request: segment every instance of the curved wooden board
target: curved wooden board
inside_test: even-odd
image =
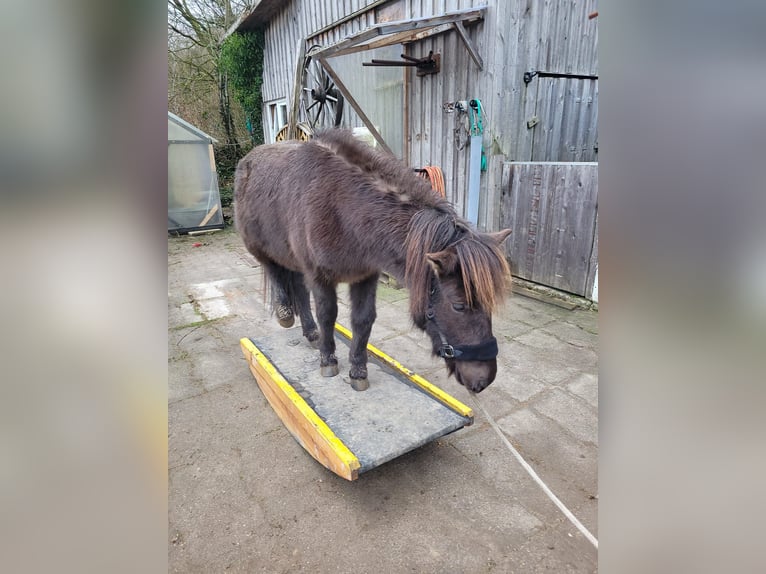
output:
[[[240,344],[251,371],[264,395],[287,428],[308,453],[312,455],[318,462],[333,472],[350,481],[357,480],[359,473],[360,463],[358,459],[306,402],[250,339],[242,337]]]

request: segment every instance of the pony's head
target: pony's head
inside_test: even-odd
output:
[[[490,234],[477,233],[460,222],[456,225],[453,219],[453,240],[439,250],[424,253],[425,265],[418,282],[410,282],[412,316],[416,325],[425,330],[432,340],[434,354],[444,358],[450,375],[454,374],[458,382],[473,392],[480,392],[494,381],[497,371],[497,343],[492,333],[491,313],[506,291],[511,276],[500,245],[511,234],[510,229]],[[415,280],[417,265],[410,260],[411,252],[408,256],[409,277]]]

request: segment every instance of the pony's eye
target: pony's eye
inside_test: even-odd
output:
[[[465,305],[461,303],[454,303],[452,306],[455,311],[461,312],[465,310]]]

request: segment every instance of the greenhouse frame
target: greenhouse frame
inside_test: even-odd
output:
[[[224,225],[213,146],[218,141],[173,113],[168,112],[168,231],[176,233],[214,229],[222,229]]]

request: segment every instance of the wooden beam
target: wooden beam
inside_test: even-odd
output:
[[[213,206],[213,207],[206,215],[203,219],[198,225],[198,227],[202,227],[206,225],[219,209],[219,205],[217,204]]]
[[[480,70],[483,70],[483,61],[472,41],[468,36],[462,22],[453,22],[452,24],[465,45],[470,55]]]
[[[453,28],[452,24],[444,24],[432,28],[416,31],[407,31],[381,38],[368,43],[357,46],[344,50],[342,55],[346,55],[363,51],[371,50],[396,44],[404,44],[414,42],[452,30]]]
[[[408,32],[435,27],[444,24],[482,19],[487,10],[486,5],[478,8],[472,8],[454,11],[442,15],[377,24],[368,29],[346,38],[332,45],[318,49],[309,54],[320,56],[324,58],[352,53],[348,50],[357,47],[361,43],[372,39],[378,36]]]
[[[392,151],[359,104],[353,97],[350,92],[334,70],[322,56],[319,60],[324,69],[333,80],[335,85],[352,107],[365,125],[370,131],[382,148],[392,155],[394,155]]]
[[[324,48],[320,48],[310,51],[307,55],[315,56],[328,57],[337,54],[347,47],[355,45],[361,42],[367,41],[380,35],[379,29],[376,25],[355,35],[346,38],[336,43]]]
[[[302,37],[299,41],[296,52],[296,58],[293,90],[291,98],[291,102],[290,113],[288,117],[288,127],[287,140],[297,139],[297,132],[298,116],[302,91],[305,54],[305,41]]]

